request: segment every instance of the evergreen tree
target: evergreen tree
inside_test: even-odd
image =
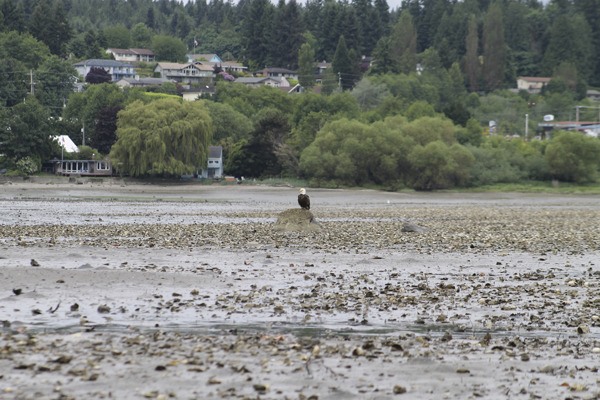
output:
[[[319,42],[319,46],[317,50],[317,57],[319,61],[331,61],[335,52],[341,33],[336,27],[336,23],[341,7],[338,3],[332,0],[325,0],[319,24],[319,30],[316,36]]]
[[[374,64],[371,69],[370,72],[374,74],[383,74],[390,73],[394,71],[396,67],[396,63],[392,55],[392,46],[390,37],[386,36],[381,38],[378,42],[373,52]]]
[[[334,57],[332,63],[332,70],[338,77],[340,86],[342,90],[350,90],[353,86],[355,78],[356,78],[353,64],[355,60],[352,60],[345,41],[344,36],[340,36]]]
[[[580,15],[569,15],[561,14],[555,20],[550,29],[548,46],[544,55],[543,64],[543,72],[548,75],[552,75],[556,67],[563,62],[570,62],[576,67],[579,75],[586,81],[592,74],[595,49],[593,48],[592,35],[591,30],[585,19]]]
[[[290,69],[296,69],[298,65],[297,55],[303,40],[302,34],[304,30],[299,7],[295,0],[291,0],[286,5],[285,0],[280,0],[274,15],[274,21],[270,36],[273,41],[270,47],[270,54],[269,58],[270,62],[273,66],[282,67]]]
[[[592,31],[592,47],[595,51],[591,68],[593,72],[591,74],[589,78],[589,83],[593,85],[600,86],[600,6],[600,0],[573,0],[576,8],[586,19]]]
[[[274,8],[269,0],[250,0],[249,4],[247,4],[248,10],[243,20],[241,28],[242,38],[242,45],[244,49],[244,57],[251,67],[265,67],[269,59],[270,31],[273,21]]]
[[[25,32],[27,27],[25,21],[25,16],[22,3],[11,0],[5,0],[0,3],[0,12],[3,17],[3,21],[4,27],[0,30],[9,31],[16,31],[21,33]]]
[[[472,92],[477,92],[479,88],[480,65],[478,51],[479,53],[479,43],[477,22],[476,18],[473,14],[469,19],[468,25],[469,23],[468,29],[464,67],[469,89]]]
[[[406,10],[402,12],[398,22],[394,25],[390,40],[391,40],[391,52],[396,65],[395,72],[403,73],[407,74],[415,71],[416,65],[416,46],[417,38],[415,29],[413,23],[411,14]]]
[[[506,48],[504,36],[504,29],[502,11],[498,3],[494,2],[489,8],[484,18],[483,35],[484,48],[483,71],[483,76],[487,91],[492,91],[500,88],[504,85],[504,80],[506,57]]]
[[[309,42],[305,42],[307,43],[302,44],[298,53],[298,65],[299,63],[298,78],[299,82],[303,87],[308,88],[314,86],[315,82],[315,52],[312,46]]]
[[[102,55],[102,51],[98,42],[96,33],[92,30],[90,30],[85,33],[84,40],[86,48],[86,52],[85,57],[89,59],[97,58],[101,58]]]
[[[63,6],[62,1],[56,0],[52,5],[49,0],[40,0],[35,7],[32,13],[29,24],[29,30],[33,36],[47,45],[52,53],[59,56],[66,56],[66,46],[72,35],[71,29],[68,23]]]

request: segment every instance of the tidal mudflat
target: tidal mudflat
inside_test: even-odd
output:
[[[145,185],[105,180],[101,182],[5,183],[0,186],[0,399],[466,399],[600,399],[600,197],[579,195],[392,193],[367,190],[309,190],[312,211],[321,229],[306,232],[274,230],[278,213],[296,206],[297,188],[244,185]]]

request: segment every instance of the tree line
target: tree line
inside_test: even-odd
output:
[[[304,3],[281,0],[274,4],[268,0],[241,0],[236,3],[219,0],[191,0],[185,3],[172,0],[0,0],[0,31],[27,32],[47,45],[52,54],[62,57],[86,58],[101,57],[105,48],[153,47],[154,36],[176,38],[184,54],[166,52],[165,57],[181,58],[188,51],[220,54],[224,59],[242,61],[252,70],[269,66],[297,69],[300,65],[299,51],[303,44],[311,45],[314,55],[313,61],[332,61],[342,36],[354,65],[364,56],[372,57],[376,67],[370,73],[409,72],[428,54],[435,52],[446,69],[457,61],[465,75],[470,91],[487,91],[514,86],[516,76],[551,76],[562,62],[573,65],[578,83],[600,86],[600,23],[600,0],[552,0],[547,6],[536,0],[513,0],[501,1],[479,0],[454,1],[448,0],[405,0],[399,8],[391,10],[385,0],[309,0]],[[365,70],[348,71],[356,83]]]
[[[578,63],[563,57],[553,65],[551,82],[538,94],[506,90],[514,59],[507,43],[517,27],[505,28],[507,3],[464,2],[456,3],[434,2],[453,23],[440,21],[423,29],[428,2],[416,4],[405,3],[402,9],[380,14],[389,18],[378,40],[338,32],[327,48],[324,32],[352,25],[351,11],[359,3],[309,2],[305,5],[251,1],[244,3],[190,2],[185,5],[174,1],[35,1],[1,2],[0,73],[0,168],[23,172],[39,170],[43,161],[65,156],[51,136],[66,133],[78,144],[85,143],[82,154],[110,157],[119,172],[135,176],[178,176],[203,167],[209,143],[224,147],[227,174],[252,177],[290,176],[303,178],[324,185],[378,185],[391,188],[410,187],[423,190],[534,180],[558,179],[579,182],[595,182],[598,171],[598,140],[578,133],[558,133],[549,140],[533,140],[541,133],[537,125],[547,113],[559,119],[573,119],[574,110],[579,106],[581,120],[598,120],[597,104],[584,97],[587,85]],[[123,90],[110,83],[90,84],[81,92],[75,92],[74,46],[85,52],[111,47],[138,46],[145,31],[150,44],[163,39],[186,41],[191,37],[200,41],[198,52],[207,41],[200,34],[213,25],[229,39],[241,38],[230,56],[248,63],[269,62],[268,49],[257,49],[253,59],[241,32],[252,27],[251,14],[271,18],[291,4],[298,10],[303,29],[295,57],[303,81],[320,55],[330,54],[336,76],[326,76],[316,90],[291,95],[270,87],[252,88],[218,79],[215,96],[183,104],[177,85]],[[34,15],[67,22],[70,39],[50,46],[51,33],[39,39],[31,28]],[[577,10],[583,3],[552,3],[546,8],[534,2],[523,5],[528,13],[544,15],[548,22],[562,15],[556,9],[570,9],[566,16],[583,17]],[[177,21],[202,16],[185,36],[173,36],[173,20],[178,13]],[[452,26],[439,40],[464,46],[463,52],[435,46],[437,32],[446,23]],[[369,47],[371,42],[375,64],[361,71],[356,56]],[[317,37],[307,21],[334,24]],[[547,33],[535,47],[544,58],[552,37]],[[496,68],[486,68],[486,59],[503,60],[502,81]],[[474,11],[466,20],[449,18],[464,7]],[[365,3],[368,10],[384,9],[385,2]],[[531,72],[542,71],[546,64],[531,60]],[[23,15],[20,29],[5,15]],[[137,22],[139,18],[154,19],[153,27]],[[460,41],[451,36],[463,28],[465,35]],[[488,121],[497,122],[494,134],[488,131]],[[95,14],[84,12],[89,5],[97,7]],[[492,54],[496,48],[507,50],[504,54]],[[45,12],[35,11],[45,2]],[[429,41],[423,39],[424,31],[429,32]],[[310,78],[306,88],[316,84]],[[119,38],[130,42],[115,43]]]

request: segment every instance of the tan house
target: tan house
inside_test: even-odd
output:
[[[550,82],[551,78],[547,77],[518,77],[517,82],[517,90],[524,90],[530,93],[540,93],[543,87]]]
[[[197,62],[191,63],[181,63],[159,62],[154,69],[154,73],[161,78],[175,81],[176,82],[189,85],[200,84],[207,81],[213,81],[215,77],[213,66]]]

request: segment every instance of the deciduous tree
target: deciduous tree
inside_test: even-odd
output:
[[[110,155],[111,159],[121,173],[128,174],[132,176],[175,176],[196,171],[204,166],[207,159],[208,147],[211,141],[213,132],[212,120],[203,102],[183,102],[172,99],[160,99],[147,104],[137,101],[128,105],[119,115],[117,134],[117,142],[113,145]]]

